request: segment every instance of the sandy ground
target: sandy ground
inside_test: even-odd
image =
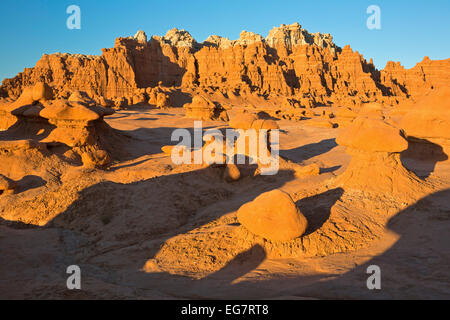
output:
[[[432,187],[431,191],[414,199],[399,199],[387,194],[369,198],[363,191],[345,190],[333,184],[336,176],[344,171],[351,158],[335,141],[339,130],[307,126],[302,122],[280,121],[280,153],[284,159],[276,176],[254,176],[251,165],[243,168],[244,178],[234,183],[223,182],[220,169],[189,165],[176,166],[159,148],[170,143],[170,134],[176,128],[192,128],[194,121],[184,118],[182,109],[163,110],[123,110],[107,118],[107,122],[114,128],[122,131],[129,141],[122,146],[128,155],[106,170],[89,170],[61,163],[52,158],[36,164],[19,164],[14,179],[19,181],[19,194],[1,196],[0,231],[0,299],[86,299],[90,298],[111,299],[198,299],[226,298],[237,299],[379,299],[383,298],[432,299],[450,299],[450,161],[430,162],[407,158],[401,160]],[[288,192],[309,221],[309,228],[302,239],[285,243],[273,243],[249,234],[236,220],[236,209],[264,192],[276,188]],[[82,273],[82,290],[68,290],[66,286],[66,268],[70,265],[79,265]],[[372,264],[381,268],[381,290],[369,290],[366,285],[367,269]],[[293,174],[294,166],[317,163],[321,169],[321,175],[299,178]],[[203,122],[204,127],[225,127],[225,122]]]

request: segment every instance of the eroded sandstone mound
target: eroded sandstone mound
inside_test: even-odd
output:
[[[297,207],[290,196],[286,193],[280,190],[274,190],[269,192],[262,194],[252,201],[241,206],[237,214],[239,222],[246,227],[249,231],[266,239],[276,241],[288,241],[300,237],[306,230],[308,224],[306,219]]]

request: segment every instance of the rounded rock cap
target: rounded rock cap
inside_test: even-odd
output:
[[[408,149],[408,143],[405,138],[403,138],[399,129],[392,126],[381,120],[361,117],[363,118],[356,118],[349,127],[341,131],[336,140],[336,142],[340,145],[359,150],[370,152],[379,152],[398,153]]]

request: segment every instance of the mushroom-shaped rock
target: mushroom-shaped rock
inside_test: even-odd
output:
[[[347,153],[353,156],[351,161],[344,173],[339,176],[336,181],[337,185],[341,186],[345,189],[359,190],[365,193],[374,193],[380,195],[414,198],[425,191],[426,187],[416,175],[405,168],[400,159],[400,153],[408,148],[408,144],[398,128],[394,127],[381,120],[362,117],[354,120],[351,125],[340,133],[336,140],[338,144],[347,147]]]
[[[354,120],[352,126],[346,130],[341,131],[336,140],[338,144],[355,149],[370,152],[385,152],[398,153],[407,149],[408,145],[407,141],[400,135],[400,130],[392,126],[381,120],[373,119],[369,119],[361,117]]]
[[[238,219],[241,224],[252,233],[260,236],[268,240],[277,241],[288,241],[302,236],[306,230],[308,225],[307,220],[297,207],[289,194],[277,189],[269,192],[263,193],[254,200],[240,207],[237,214]]]
[[[52,103],[46,105],[44,109],[40,111],[40,116],[47,119],[66,120],[93,121],[99,119],[103,115],[79,103],[69,102],[65,100],[57,100]]]
[[[252,127],[252,123],[256,120],[258,119],[257,115],[252,113],[240,113],[231,118],[230,122],[229,123],[230,127],[234,128],[235,129],[245,129],[243,130],[249,129]]]
[[[229,122],[230,128],[246,130],[251,129],[259,130],[263,129],[267,130],[271,130],[280,129],[276,121],[269,119],[264,119],[260,118],[257,114],[251,113],[242,113],[234,115]]]
[[[193,97],[192,103],[188,103],[183,106],[186,111],[186,117],[191,118],[203,120],[215,120],[221,118],[225,111],[220,105],[215,103],[209,99],[201,95],[197,95]]]
[[[104,149],[103,145],[108,136],[108,132],[111,128],[103,121],[103,116],[114,113],[112,109],[100,107],[95,105],[91,106],[87,106],[78,102],[71,102],[60,99],[42,103],[44,107],[38,114],[43,118],[48,119],[48,123],[52,126],[49,135],[44,138],[41,142],[50,143],[63,143],[70,147],[80,147],[88,145],[95,146],[99,149]]]
[[[14,193],[17,186],[16,182],[8,178],[1,174],[0,175],[0,194],[12,194]]]

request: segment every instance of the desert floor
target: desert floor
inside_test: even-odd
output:
[[[120,111],[106,118],[110,126],[121,131],[127,141],[121,147],[126,155],[106,170],[87,169],[59,162],[53,158],[33,163],[16,163],[14,172],[19,183],[18,194],[0,196],[0,298],[52,299],[127,298],[148,299],[309,299],[450,298],[450,160],[428,161],[403,157],[403,164],[418,175],[426,186],[424,193],[412,198],[398,199],[388,194],[368,197],[363,190],[348,190],[334,185],[335,178],[345,170],[351,158],[334,140],[340,130],[309,126],[304,122],[280,120],[280,154],[285,160],[281,161],[279,174],[272,176],[255,176],[251,165],[241,169],[245,176],[237,182],[227,183],[222,178],[220,168],[207,168],[196,165],[173,165],[169,156],[161,152],[161,146],[170,144],[172,129],[193,127],[193,120],[184,118],[182,108],[164,110],[133,109]],[[285,243],[271,243],[250,234],[237,222],[236,209],[260,194],[278,187],[289,193],[309,222],[309,229],[302,239]],[[80,265],[83,290],[67,290],[66,284],[68,265]],[[369,290],[366,285],[367,269],[371,264],[381,267],[381,290]],[[295,166],[316,163],[321,169],[321,175],[300,177],[295,175]],[[204,127],[226,127],[226,122],[208,121],[203,123]]]

